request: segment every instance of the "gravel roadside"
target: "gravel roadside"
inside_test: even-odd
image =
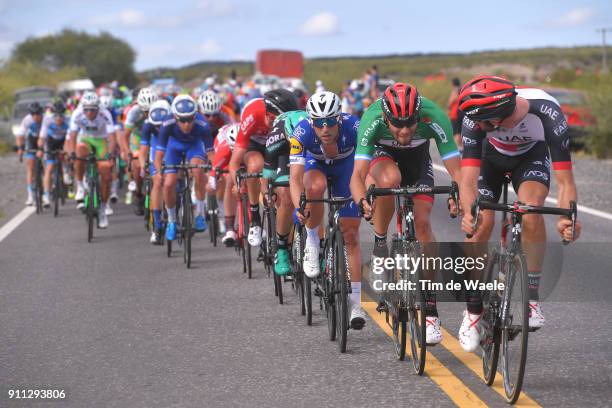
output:
[[[587,157],[577,157],[573,157],[575,179],[577,183],[580,203],[587,206],[604,211],[610,211],[610,203],[612,203],[612,160],[598,160]],[[13,154],[0,155],[0,227],[23,209],[26,197],[24,164],[19,162],[17,156]],[[435,163],[441,163],[438,153],[432,145],[432,157]],[[556,188],[553,176],[551,196],[556,197]]]

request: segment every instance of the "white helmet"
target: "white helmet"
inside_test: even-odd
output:
[[[159,99],[152,104],[149,111],[149,119],[150,123],[156,126],[161,125],[163,121],[170,113],[171,107],[168,101],[164,99]]]
[[[228,144],[233,151],[233,147],[234,148],[239,128],[239,123],[231,124],[225,125],[219,129],[219,136],[224,139],[225,139]]]
[[[100,102],[99,98],[96,93],[92,91],[87,91],[89,92],[84,93],[80,101],[82,107],[85,108],[92,108],[96,109],[100,107]]]
[[[175,97],[172,104],[171,108],[171,112],[174,116],[179,117],[186,117],[195,116],[197,109],[197,105],[194,99],[190,95],[182,94]]]
[[[137,98],[137,103],[140,108],[145,111],[149,110],[152,103],[158,99],[157,94],[150,88],[142,88],[139,92]]]
[[[306,109],[308,114],[311,119],[326,118],[337,116],[341,113],[341,102],[339,97],[334,93],[327,91],[322,92],[317,92],[310,97],[306,105]]]
[[[113,99],[111,95],[103,95],[99,97],[99,102],[101,107],[107,109],[111,109],[112,105]]]
[[[208,115],[212,115],[218,113],[220,110],[222,103],[220,96],[215,92],[210,90],[206,90],[199,96],[198,101],[199,108],[201,112]]]

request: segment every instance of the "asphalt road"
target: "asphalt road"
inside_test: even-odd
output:
[[[298,309],[297,299],[285,285],[286,305],[279,305],[274,295],[272,280],[265,276],[261,264],[256,265],[253,280],[247,280],[235,251],[212,247],[204,234],[194,241],[194,269],[186,270],[180,253],[168,260],[162,248],[151,246],[140,221],[128,208],[119,204],[107,230],[98,230],[93,244],[85,242],[86,224],[71,204],[63,209],[59,218],[31,215],[0,244],[0,406],[31,406],[33,402],[8,400],[8,388],[65,388],[68,400],[48,403],[43,406],[99,407],[332,406],[368,407],[375,406],[505,406],[498,384],[492,389],[482,383],[479,357],[462,351],[456,339],[463,305],[450,303],[438,305],[446,336],[442,344],[431,349],[425,378],[414,376],[410,361],[397,362],[391,341],[375,313],[362,332],[349,332],[348,353],[340,356],[336,344],[327,340],[327,325],[321,313],[315,314],[313,327],[307,327]],[[564,248],[561,277],[544,308],[548,325],[530,337],[527,375],[520,404],[562,407],[608,406],[612,395],[612,305],[610,301],[612,279],[610,275],[612,222],[583,215],[583,244]],[[432,220],[439,241],[461,241],[463,236],[438,199]],[[362,224],[361,233],[363,244],[373,241],[370,225]]]

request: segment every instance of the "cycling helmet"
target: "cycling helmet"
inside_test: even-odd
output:
[[[233,150],[236,140],[238,133],[239,127],[239,123],[234,123],[236,124],[231,124],[225,125],[219,130],[219,134],[225,139],[231,149]]]
[[[156,126],[160,126],[166,117],[170,114],[171,108],[170,104],[165,99],[161,99],[154,102],[151,106],[149,112],[149,120],[152,124]]]
[[[176,96],[174,99],[171,108],[171,113],[175,116],[180,118],[193,116],[196,114],[197,108],[196,103],[192,97],[186,94]]]
[[[32,102],[28,107],[29,113],[33,115],[36,114],[41,114],[43,113],[43,109],[42,105],[38,102]]]
[[[52,112],[57,115],[62,115],[64,114],[66,110],[66,106],[64,102],[60,97],[53,102],[52,108]]]
[[[309,116],[312,119],[326,118],[338,116],[341,112],[341,102],[339,97],[334,93],[327,91],[319,92],[312,95],[307,102],[306,109]]]
[[[298,106],[297,99],[293,93],[288,90],[282,88],[269,91],[264,94],[264,98],[266,109],[266,111],[274,114],[279,115],[285,112],[293,111],[298,110]]]
[[[104,95],[99,97],[101,107],[110,110],[112,107],[113,101],[112,96],[108,95]]]
[[[382,109],[387,120],[395,127],[410,127],[419,121],[419,113],[421,105],[421,98],[416,88],[409,84],[399,82],[387,87],[381,99]]]
[[[148,111],[152,103],[156,101],[158,98],[155,92],[150,88],[143,88],[138,92],[137,102],[139,107],[144,111]]]
[[[95,92],[89,91],[84,94],[81,99],[81,104],[83,108],[96,109],[98,109],[100,104],[99,98]]]
[[[198,98],[198,103],[200,111],[204,114],[211,115],[218,113],[221,109],[222,101],[219,95],[213,91],[209,90],[205,90]]]
[[[513,83],[501,77],[485,75],[474,78],[466,83],[461,90],[459,96],[459,109],[464,112],[467,117],[476,121],[491,120],[495,119],[502,120],[511,115],[515,109],[517,92]]]

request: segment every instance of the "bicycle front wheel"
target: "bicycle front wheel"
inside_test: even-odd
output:
[[[246,238],[248,234],[249,228],[249,207],[246,193],[241,196],[242,204],[242,208],[243,216],[242,214],[243,222],[243,229],[245,236],[244,242],[245,258],[246,271],[248,276],[248,280],[252,278],[252,273],[251,250],[251,246]]]
[[[483,376],[485,382],[489,387],[493,384],[496,375],[499,356],[499,352],[500,340],[498,318],[499,306],[499,297],[495,291],[483,291],[483,315],[482,319],[483,323],[484,337],[482,341],[482,354]],[[487,283],[492,282],[494,278],[499,276],[501,264],[500,262],[501,256],[496,246],[491,251],[488,257],[488,262],[484,271],[483,282]]]
[[[188,269],[191,267],[192,249],[192,237],[193,233],[192,220],[193,217],[191,200],[189,192],[185,192],[183,195],[184,202],[183,205],[183,223],[182,223],[184,238],[184,261]]]
[[[335,235],[334,245],[335,259],[335,277],[336,287],[335,296],[336,300],[337,326],[336,324],[339,352],[346,353],[347,335],[349,326],[348,293],[348,271],[346,255],[343,237],[341,232],[338,228]]]
[[[413,290],[405,291],[406,301],[408,312],[410,339],[413,367],[417,375],[423,375],[426,361],[426,309],[424,292],[421,287],[421,280],[422,272],[420,267],[416,270],[407,272],[407,276],[412,286]],[[402,242],[402,250],[405,255],[410,258],[415,258],[420,257],[421,253],[420,245],[415,241],[409,242]]]
[[[61,165],[59,162],[55,164],[54,172],[53,189],[53,197],[54,208],[53,212],[55,217],[57,217],[59,212],[59,207],[61,196],[63,195],[62,182],[63,182],[61,174]]]
[[[326,312],[328,327],[329,341],[335,341],[337,332],[336,328],[337,322],[336,306],[334,293],[336,289],[335,280],[335,274],[334,270],[335,266],[335,257],[333,245],[326,245],[324,253],[325,259],[325,273],[323,278],[324,294]],[[331,243],[331,238],[328,242]]]
[[[527,354],[529,326],[528,315],[529,307],[528,300],[527,267],[524,254],[520,250],[506,257],[506,286],[502,298],[502,310],[506,309],[505,316],[502,311],[501,335],[501,348],[503,383],[507,401],[512,404],[516,402],[520,394],[524,377]]]
[[[400,294],[392,297],[394,308],[389,311],[391,318],[391,325],[393,336],[396,355],[399,361],[405,360],[407,341],[407,319],[408,321],[407,310],[408,299],[407,288]],[[401,280],[408,281],[407,273],[406,269],[396,269],[392,270],[392,280],[395,284]],[[402,251],[403,242],[399,240],[395,239],[392,245],[392,251],[389,257],[393,258],[397,255],[403,256],[404,251]]]

